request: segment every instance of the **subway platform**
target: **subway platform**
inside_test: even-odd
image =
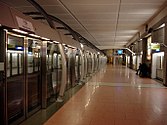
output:
[[[167,125],[167,93],[166,88],[160,83],[152,79],[146,78],[141,78],[135,74],[135,71],[130,69],[123,66],[115,66],[109,65],[104,67],[100,72],[96,73],[88,83],[84,86],[61,108],[51,117],[43,125]]]

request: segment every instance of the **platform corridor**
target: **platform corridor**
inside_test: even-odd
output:
[[[148,78],[141,78],[135,74],[135,71],[130,69],[123,66],[115,66],[109,65],[104,67],[101,71],[95,74],[90,81],[77,92],[66,104],[47,121],[44,125],[167,125],[167,89],[163,85],[156,81]]]

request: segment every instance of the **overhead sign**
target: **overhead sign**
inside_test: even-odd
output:
[[[16,17],[17,21],[19,28],[20,28],[30,31],[34,32],[34,28],[31,22],[17,16]]]
[[[160,50],[160,44],[156,43],[151,43],[151,49],[154,50]]]
[[[117,54],[120,54],[118,55],[123,54],[123,50],[117,50]]]

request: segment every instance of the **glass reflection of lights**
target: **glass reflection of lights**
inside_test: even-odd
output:
[[[18,29],[12,29],[13,31],[24,34],[28,34],[29,33]]]
[[[49,41],[50,39],[44,37],[40,37],[43,39]]]
[[[23,50],[23,47],[19,46],[15,46],[17,47],[14,49],[19,50]]]
[[[33,37],[40,38],[40,36],[33,34],[28,34]]]
[[[28,52],[29,55],[32,55],[32,52]]]
[[[82,49],[84,47],[82,43],[80,43]]]
[[[89,105],[90,101],[90,99],[88,99],[88,101],[85,106],[85,108]]]
[[[55,43],[60,43],[57,41],[52,41]]]
[[[23,51],[17,51],[11,50],[7,50],[7,52],[12,53],[23,53]]]

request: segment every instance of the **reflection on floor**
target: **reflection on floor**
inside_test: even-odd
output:
[[[167,125],[167,89],[163,85],[159,83],[154,80],[147,78],[141,78],[134,73],[136,72],[132,70],[125,67],[109,65],[93,76],[91,80],[74,95],[66,104],[51,117],[48,121],[43,124],[46,125]]]

